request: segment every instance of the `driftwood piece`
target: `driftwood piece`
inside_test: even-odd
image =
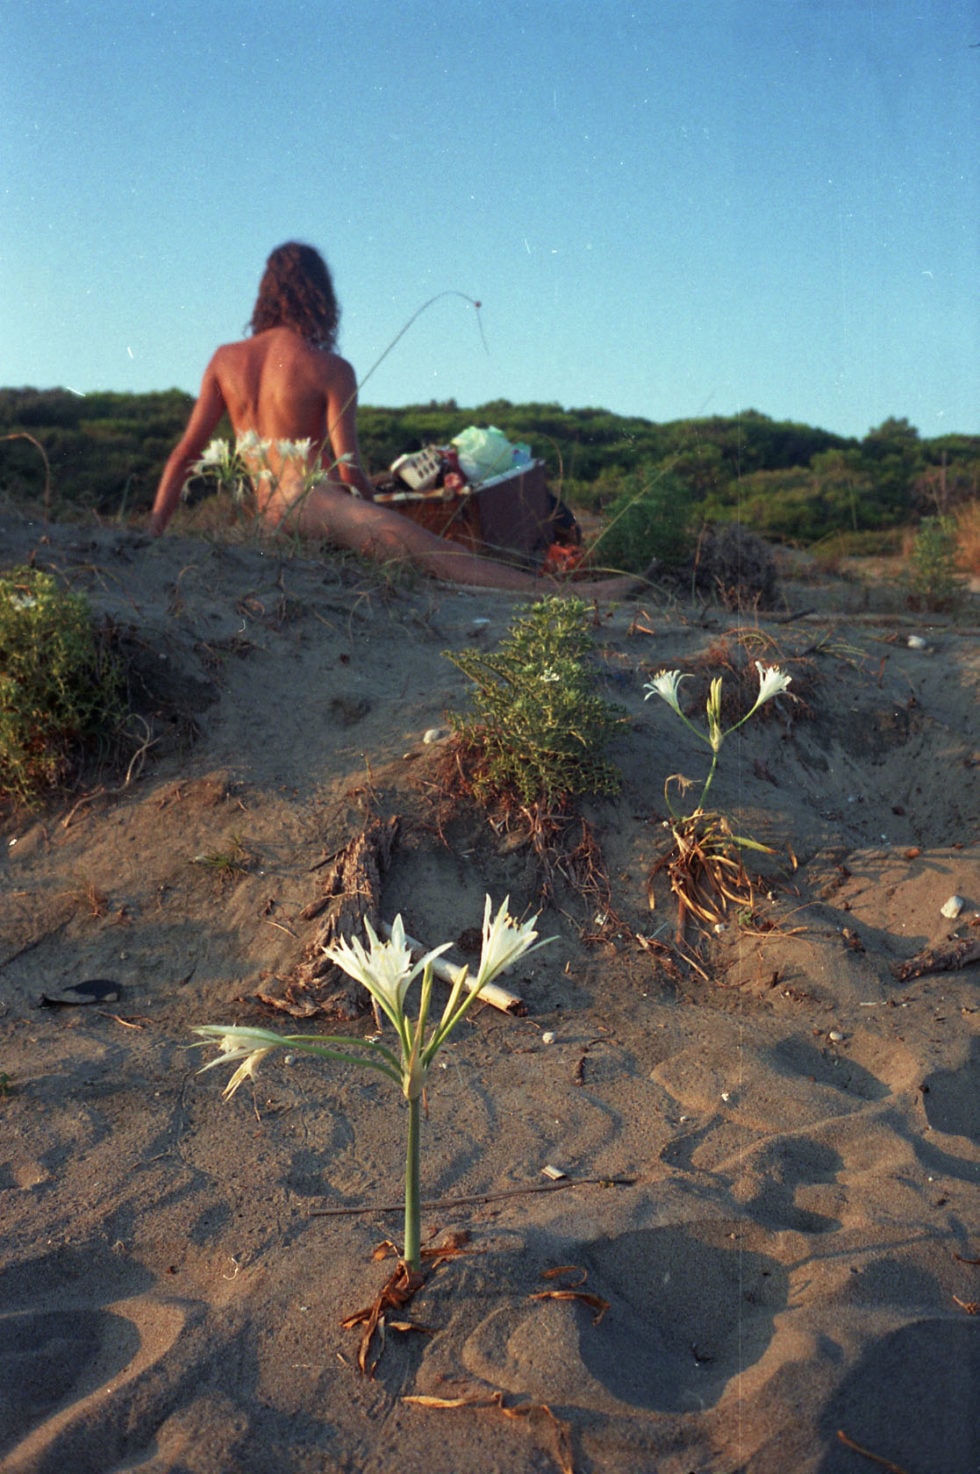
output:
[[[398,834],[400,819],[396,815],[386,820],[371,817],[357,835],[332,855],[323,867],[319,895],[301,911],[299,920],[310,921],[320,918],[314,935],[289,974],[268,980],[253,995],[265,1005],[297,1017],[307,1018],[320,1014],[352,1018],[365,1011],[368,1001],[366,990],[324,957],[324,948],[342,939],[363,938],[366,918],[380,935],[379,902],[382,876],[388,865]]]
[[[931,973],[960,969],[980,960],[980,938],[955,938],[927,949],[902,963],[894,965],[892,971],[899,981],[906,982]]]
[[[528,1007],[520,997],[494,983],[487,983],[480,993],[480,1001],[514,1016],[526,1016]],[[433,961],[432,968],[434,976],[452,987],[463,964],[453,963],[443,955]],[[422,943],[407,934],[404,940],[416,959],[428,950]],[[467,987],[470,992],[474,991],[476,977],[468,976]],[[385,922],[383,935],[390,937],[392,928]]]

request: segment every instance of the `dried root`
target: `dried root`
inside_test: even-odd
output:
[[[677,942],[683,942],[688,914],[703,925],[712,927],[723,923],[730,908],[751,914],[755,908],[756,893],[752,879],[744,867],[741,851],[747,847],[766,853],[774,853],[770,848],[734,834],[724,816],[718,813],[698,811],[686,819],[674,821],[671,826],[674,843],[669,851],[655,862],[648,877],[647,888],[651,909],[655,907],[654,882],[658,874],[665,872],[671,889],[678,901]]]

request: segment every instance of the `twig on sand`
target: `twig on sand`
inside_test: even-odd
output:
[[[558,1418],[547,1404],[527,1402],[509,1406],[504,1401],[505,1393],[499,1389],[481,1388],[465,1392],[455,1397],[441,1397],[423,1394],[402,1396],[401,1402],[428,1409],[496,1409],[509,1419],[531,1419],[539,1415],[546,1419],[552,1428],[555,1439],[555,1450],[561,1474],[574,1474],[570,1426]]]
[[[634,1185],[637,1179],[627,1176],[613,1177],[565,1178],[560,1181],[532,1185],[486,1194],[425,1201],[420,1206],[427,1211],[451,1209],[458,1207],[480,1205],[524,1195],[555,1192],[566,1188],[592,1185],[605,1187]],[[404,1203],[354,1207],[314,1208],[310,1210],[310,1216],[355,1216],[372,1213],[403,1212]]]
[[[866,1457],[893,1474],[907,1474],[906,1469],[868,1450],[857,1443],[841,1430],[837,1430],[837,1438],[846,1446]]]

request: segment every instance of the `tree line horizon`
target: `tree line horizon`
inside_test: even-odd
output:
[[[423,444],[445,444],[470,424],[494,425],[547,463],[550,485],[571,507],[601,514],[633,497],[653,496],[658,505],[702,523],[736,521],[769,540],[807,546],[837,532],[858,541],[914,524],[925,516],[944,516],[980,495],[980,435],[953,433],[927,439],[905,418],[890,417],[861,438],[847,437],[796,421],[777,421],[752,408],[735,416],[710,416],[659,422],[592,407],[566,409],[557,403],[513,403],[505,398],[468,408],[451,399],[395,408],[361,405],[358,414],[359,438],[369,473],[383,472],[400,453]],[[123,519],[149,510],[164,463],[185,427],[194,397],[178,389],[140,393],[105,391],[81,396],[66,389],[0,388],[0,437],[32,436],[43,447],[51,469],[51,513],[75,509]],[[45,479],[37,451],[25,438],[0,442],[0,493],[17,502],[37,501]]]

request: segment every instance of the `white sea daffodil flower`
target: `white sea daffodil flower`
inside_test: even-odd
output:
[[[255,1072],[264,1057],[280,1044],[278,1037],[264,1030],[244,1027],[218,1030],[217,1044],[220,1052],[216,1058],[202,1067],[201,1073],[221,1065],[237,1060],[242,1061],[229,1080],[223,1093],[225,1099],[230,1099],[245,1080],[254,1077]],[[215,1033],[215,1029],[208,1029],[208,1033]]]
[[[257,451],[268,451],[271,442],[262,440],[254,429],[249,429],[236,438],[236,452],[240,455],[246,455],[253,454]]]
[[[306,438],[294,441],[290,440],[280,440],[277,445],[281,457],[286,460],[295,458],[304,462],[308,460],[312,444],[310,436]]]
[[[711,681],[706,703],[707,735],[693,724],[680,708],[678,692],[680,683],[685,677],[677,670],[659,672],[645,687],[646,699],[655,694],[667,702],[691,731],[710,746],[712,753],[711,767],[704,784],[695,813],[702,812],[705,799],[713,781],[720,751],[726,738],[741,727],[761,706],[774,697],[787,692],[792,678],[775,665],[767,667],[760,661],[755,661],[760,683],[758,695],[752,706],[741,718],[726,729],[722,724],[722,677],[717,677]],[[668,784],[678,781],[678,774],[667,780]]]
[[[659,695],[679,716],[684,717],[679,704],[679,685],[682,680],[690,677],[676,670],[662,670],[648,682],[644,688],[646,694],[644,699],[648,699],[653,695]]]
[[[227,468],[231,452],[227,441],[220,438],[214,438],[208,445],[195,465],[195,470],[201,471],[212,467]]]
[[[323,949],[327,957],[366,987],[397,1030],[398,1046],[392,1049],[379,1038],[314,1035],[279,1035],[263,1029],[215,1025],[200,1026],[194,1031],[219,1047],[219,1056],[204,1066],[205,1071],[223,1063],[240,1061],[223,1094],[228,1099],[246,1079],[251,1079],[264,1056],[274,1048],[288,1047],[334,1062],[363,1065],[386,1076],[403,1093],[409,1109],[406,1158],[404,1262],[416,1273],[420,1267],[420,1141],[423,1095],[430,1068],[440,1048],[476,1001],[483,987],[500,971],[547,941],[537,941],[536,915],[522,925],[509,916],[507,899],[494,916],[489,895],[485,905],[481,958],[477,977],[471,984],[466,966],[456,971],[450,996],[439,1023],[427,1030],[433,980],[433,963],[452,944],[444,943],[413,963],[401,916],[396,917],[389,940],[382,943],[367,920],[368,949],[357,940],[343,940]],[[416,1019],[407,1018],[404,1007],[407,989],[421,971],[422,983]]]
[[[450,947],[452,943],[446,943],[428,953],[416,963],[412,963],[411,951],[406,942],[403,922],[400,913],[392,924],[390,940],[379,940],[369,920],[365,919],[365,927],[370,943],[370,951],[366,950],[356,937],[349,941],[345,938],[324,948],[325,955],[351,977],[363,984],[399,1030],[404,1017],[404,1001],[409,985],[426,966]]]
[[[495,917],[491,918],[492,901],[486,896],[483,924],[483,938],[480,964],[475,989],[480,990],[499,973],[529,952],[545,945],[545,941],[537,942],[538,933],[535,929],[537,914],[524,924],[518,923],[509,913],[509,896],[504,900]]]
[[[761,706],[774,697],[787,692],[792,678],[791,676],[782,672],[778,666],[765,667],[759,660],[754,663],[759,674],[760,686],[759,692],[753,705],[745,715],[728,730],[733,731],[742,726]]]
[[[651,696],[658,695],[671,707],[684,723],[700,740],[711,742],[712,738],[706,738],[704,733],[697,728],[681,709],[679,699],[680,681],[689,678],[689,674],[675,670],[661,670],[645,686],[645,699],[649,700]],[[711,718],[711,713],[709,708],[709,725]]]
[[[754,706],[753,711],[775,696],[787,691],[791,681],[792,677],[782,672],[778,666],[764,667],[760,661],[755,662],[760,678],[760,690]]]

